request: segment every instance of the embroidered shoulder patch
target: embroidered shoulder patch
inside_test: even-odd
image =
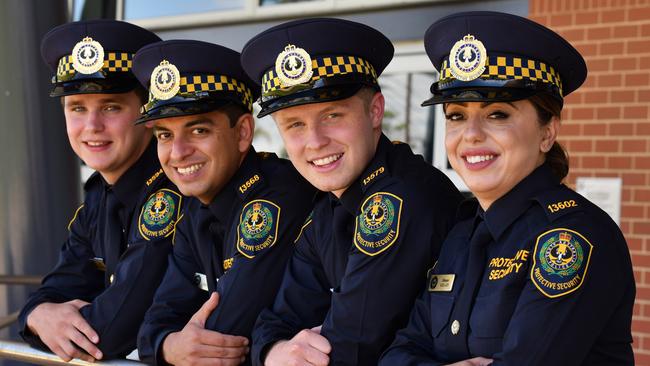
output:
[[[250,202],[243,207],[238,228],[237,250],[243,255],[248,258],[253,258],[258,254],[274,245],[277,239],[278,225],[281,210],[279,206],[272,202],[265,200],[258,199]]]
[[[577,290],[582,284],[587,271],[593,246],[586,238],[576,231],[564,228],[550,230],[540,235],[537,239],[534,252],[532,268],[530,274],[533,283],[546,297],[555,298],[568,294]]]
[[[355,246],[362,252],[373,257],[389,248],[398,239],[402,204],[402,199],[394,194],[383,192],[379,192],[372,195],[365,200],[361,208],[361,213],[357,216],[355,224],[354,241]]]
[[[182,196],[178,193],[168,189],[161,189],[150,196],[142,209],[138,222],[139,231],[144,239],[149,240],[163,238],[173,234],[176,223],[179,218]]]
[[[301,227],[299,232],[295,240],[294,239],[294,244],[297,243],[306,227],[310,225],[312,223],[313,219],[313,210],[312,210]]]

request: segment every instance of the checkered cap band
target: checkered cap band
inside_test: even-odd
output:
[[[369,62],[359,57],[351,56],[333,56],[329,57],[320,57],[312,59],[312,67],[313,73],[310,82],[333,76],[354,73],[358,73],[372,76],[376,81],[377,77],[375,69]],[[263,75],[262,80],[262,94],[266,96],[269,93],[283,88],[274,67]]]
[[[130,72],[132,67],[132,61],[134,54],[119,52],[106,52],[103,66],[101,70],[107,72]],[[74,75],[76,71],[73,66],[72,55],[68,55],[61,58],[59,61],[57,69],[57,81],[64,81],[61,79]]]
[[[244,106],[248,108],[249,112],[253,110],[253,99],[251,90],[242,82],[238,80],[225,75],[195,74],[189,74],[181,76],[179,94],[192,94],[200,92],[206,92],[225,91],[236,92],[239,96]]]
[[[522,58],[503,56],[489,56],[487,62],[486,68],[480,78],[487,79],[528,79],[534,81],[540,81],[553,84],[558,87],[561,96],[563,95],[562,90],[562,85],[560,77],[553,67],[539,61]],[[454,76],[452,75],[448,60],[444,60],[441,69],[440,83],[442,84],[455,80]]]

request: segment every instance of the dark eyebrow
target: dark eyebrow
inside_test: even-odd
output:
[[[213,125],[214,123],[211,119],[205,118],[199,118],[201,119],[191,120],[189,121],[184,124],[184,127],[192,127],[196,125],[204,124]]]
[[[213,125],[214,123],[213,121],[207,118],[202,118],[198,119],[192,120],[186,122],[183,126],[185,128],[189,128],[197,125],[206,124]],[[155,125],[154,124],[153,130],[154,132],[163,131],[170,131],[169,129],[161,126]]]
[[[162,131],[168,132],[170,130],[164,127],[160,126],[154,124],[153,129],[153,131],[154,133]]]
[[[481,108],[483,108],[491,104],[500,103],[504,103],[509,105],[516,109],[518,109],[512,102],[508,101],[498,102],[500,101],[490,101],[486,102],[481,102]],[[468,102],[448,102],[447,105],[449,105],[453,104],[458,105],[465,107],[467,107]]]

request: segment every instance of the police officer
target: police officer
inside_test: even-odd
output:
[[[393,47],[388,39],[378,31],[362,24],[338,19],[305,19],[285,23],[262,32],[247,43],[242,52],[242,63],[247,73],[262,84],[260,116],[271,114],[276,122],[291,161],[305,178],[323,192],[302,233],[273,307],[260,315],[254,332],[252,353],[254,363],[270,365],[299,364],[371,365],[377,363],[380,353],[390,344],[396,330],[405,325],[411,307],[445,236],[451,226],[460,194],[445,176],[412,152],[407,144],[392,144],[380,130],[385,108],[377,78],[393,56]]]
[[[58,264],[44,279],[41,287],[30,296],[19,317],[21,335],[31,345],[49,349],[66,361],[72,358],[95,359],[125,356],[135,348],[137,330],[157,286],[164,274],[174,228],[182,203],[181,195],[163,173],[157,158],[150,128],[134,125],[147,93],[140,85],[130,69],[133,56],[141,46],[160,40],[153,33],[129,23],[105,20],[95,20],[70,23],[58,26],[45,35],[41,48],[43,58],[54,72],[52,96],[61,98],[66,120],[66,127],[71,146],[80,159],[96,171],[84,185],[85,199],[68,226],[70,236],[63,246]]]
[[[443,103],[446,116],[446,147],[449,161],[477,198],[464,208],[464,219],[456,225],[447,238],[421,298],[417,301],[407,328],[399,332],[393,345],[383,356],[380,365],[483,365],[492,361],[491,365],[634,365],[630,329],[635,287],[629,252],[623,234],[608,215],[583,197],[560,183],[568,173],[568,160],[557,140],[563,97],[579,88],[588,73],[583,58],[569,43],[552,31],[532,21],[513,15],[489,12],[471,12],[451,15],[436,22],[426,32],[425,43],[428,56],[440,71],[441,79],[430,88],[434,96],[423,105]]]
[[[184,214],[178,225],[168,271],[140,330],[138,345],[141,359],[157,364],[186,364],[202,360],[235,365],[245,360],[252,328],[259,312],[273,300],[300,228],[312,208],[315,189],[298,174],[288,161],[268,153],[257,153],[251,145],[254,131],[252,106],[259,93],[241,68],[239,53],[224,47],[199,41],[177,40],[151,44],[137,52],[134,64],[135,73],[143,85],[148,85],[151,97],[139,122],[152,121],[158,142],[158,155],[165,172],[176,183],[183,194],[189,196]]]

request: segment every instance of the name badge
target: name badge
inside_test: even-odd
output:
[[[201,290],[208,291],[208,289],[207,278],[205,274],[197,273],[195,273],[194,278],[195,278],[195,282],[196,284]]]
[[[454,281],[455,277],[455,274],[434,274],[436,275],[431,275],[429,280],[428,287],[428,292],[448,292],[452,291]]]

